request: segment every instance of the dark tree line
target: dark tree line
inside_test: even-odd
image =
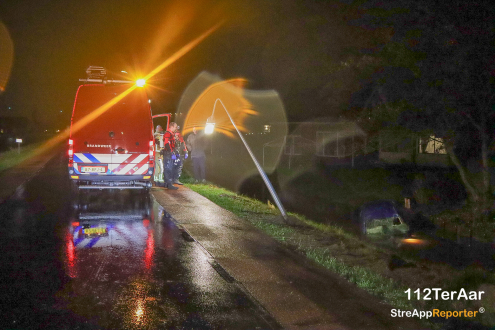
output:
[[[356,57],[353,68],[357,70],[359,62],[367,62],[366,69],[359,70],[362,86],[361,91],[355,94],[359,109],[364,109],[364,115],[376,125],[386,125],[419,133],[430,134],[443,139],[450,158],[458,170],[471,200],[475,202],[490,200],[493,192],[490,183],[490,156],[495,152],[495,27],[494,6],[488,1],[388,1],[377,2],[367,1],[359,4],[364,14],[355,22],[372,28],[387,27],[393,29],[393,36],[379,50]],[[482,180],[481,184],[476,184],[466,169],[466,160],[474,156],[479,162]],[[350,70],[342,67],[341,71]]]

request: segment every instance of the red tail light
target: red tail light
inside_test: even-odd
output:
[[[149,159],[150,161],[154,160],[154,140],[150,140],[149,143]]]
[[[70,139],[68,141],[68,150],[69,162],[69,166],[72,166],[73,147],[73,141],[74,140]]]

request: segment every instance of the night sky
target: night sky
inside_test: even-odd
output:
[[[187,43],[216,24],[223,22],[220,28],[182,58],[155,76],[149,83],[153,86],[150,91],[154,112],[174,112],[184,89],[193,78],[204,70],[225,78],[242,77],[248,79],[250,89],[274,89],[280,92],[290,120],[301,120],[337,111],[335,104],[346,103],[352,94],[353,88],[343,88],[344,92],[332,99],[326,86],[333,66],[344,58],[348,49],[373,49],[390,39],[390,30],[361,27],[351,22],[360,16],[356,8],[342,1],[291,1],[287,0],[221,1],[175,1],[91,0],[81,1],[59,0],[2,0],[0,4],[0,19],[7,28],[14,43],[14,61],[11,74],[5,92],[0,95],[0,116],[25,116],[43,126],[62,129],[69,125],[70,115],[79,78],[85,78],[85,69],[90,65],[104,66],[115,75],[125,69],[133,79],[146,74]]]

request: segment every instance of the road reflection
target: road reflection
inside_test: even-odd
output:
[[[98,326],[111,327],[115,323],[121,323],[117,328],[136,329],[151,329],[166,322],[164,305],[168,315],[175,315],[173,322],[182,322],[178,308],[175,303],[161,296],[157,290],[157,264],[156,249],[166,252],[170,256],[176,257],[174,251],[176,247],[173,225],[166,217],[163,208],[152,200],[149,195],[134,191],[91,191],[80,194],[74,204],[74,213],[69,222],[65,235],[65,246],[64,261],[66,273],[71,279],[71,283],[62,294],[72,311],[89,320],[96,318]]]
[[[65,238],[67,275],[74,279],[78,275],[76,267],[78,263],[77,256],[78,250],[90,249],[121,248],[130,250],[133,255],[142,254],[142,259],[145,269],[151,269],[154,251],[154,231],[152,223],[155,219],[154,212],[149,195],[137,194],[123,191],[99,192],[86,192],[80,195],[75,205],[75,213],[66,232]]]

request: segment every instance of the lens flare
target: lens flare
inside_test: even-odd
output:
[[[145,86],[146,82],[146,80],[144,79],[139,79],[136,81],[136,85],[139,87],[141,87]]]
[[[244,88],[247,84],[246,79],[240,78],[223,80],[219,77],[203,71],[188,85],[181,98],[176,115],[185,113],[182,134],[185,136],[193,131],[194,126],[199,131],[212,129],[209,124],[215,124],[213,134],[206,136],[211,147],[207,154],[210,163],[214,163],[210,172],[216,183],[230,189],[237,190],[247,178],[258,175],[258,170],[235,129],[233,123],[245,139],[266,173],[272,173],[276,168],[284,146],[264,151],[264,145],[268,142],[282,138],[287,134],[288,128],[285,110],[282,102],[277,92],[272,90],[264,91],[249,90]],[[271,127],[268,133],[265,127]],[[223,174],[229,173],[228,177]]]
[[[10,74],[12,68],[14,49],[12,40],[6,27],[1,21],[0,23],[0,92],[4,91],[8,82]]]
[[[227,80],[222,80],[218,77],[202,71],[186,89],[182,97],[178,109],[178,113],[182,112],[187,114],[183,126],[183,135],[190,133],[193,127],[204,129],[208,119],[214,114],[215,130],[232,138],[235,138],[234,128],[226,112],[222,108],[215,112],[213,111],[216,104],[216,100],[220,99],[227,109],[240,132],[248,132],[249,130],[244,126],[248,116],[257,114],[249,100],[244,97],[245,91],[242,87],[246,84],[246,79],[238,78]]]
[[[96,109],[75,124],[70,128],[68,128],[56,136],[49,140],[34,152],[32,156],[49,151],[50,150],[61,143],[66,141],[70,136],[70,132],[77,132],[90,122],[97,118],[121,100],[135,89],[137,88],[137,84],[132,84],[128,89],[105,104]],[[223,24],[219,23],[214,26],[184,46],[147,75],[143,79],[145,82],[186,54]],[[0,79],[0,88],[2,87]]]
[[[179,50],[163,62],[149,73],[144,79],[148,80],[164,69],[169,66],[190,51],[220,27],[224,22],[220,22],[184,46]]]

